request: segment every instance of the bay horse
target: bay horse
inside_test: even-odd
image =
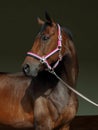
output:
[[[55,71],[56,74],[65,82],[73,88],[75,88],[78,76],[78,61],[76,52],[72,36],[69,30],[67,29],[62,27],[57,23],[46,13],[45,18],[47,19],[44,21],[39,18],[38,17],[38,22],[41,26],[40,32],[38,34],[35,39],[32,47],[28,53],[27,51],[27,55],[23,63],[23,71],[27,77],[32,77],[32,80],[31,87],[27,89],[32,92],[32,96],[33,108],[34,126],[35,130],[69,130],[70,126],[70,123],[75,116],[78,109],[78,100],[76,94],[70,90],[55,77],[52,72]]]

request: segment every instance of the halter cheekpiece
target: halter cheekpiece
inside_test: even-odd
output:
[[[62,41],[61,28],[59,24],[57,24],[58,30],[58,37],[57,48],[53,50],[53,51],[46,55],[41,57],[42,56],[37,55],[36,53],[28,52],[27,51],[27,56],[28,56],[38,59],[36,60],[40,60],[41,63],[46,65],[49,71],[50,71],[56,68],[61,60],[62,60],[61,50],[62,48]],[[52,68],[51,66],[48,62],[47,59],[56,53],[57,51],[59,53],[58,60],[56,62]]]

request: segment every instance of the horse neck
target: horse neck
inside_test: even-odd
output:
[[[66,42],[68,51],[67,54],[66,53],[62,60],[60,64],[57,69],[56,68],[57,73],[61,73],[59,76],[67,83],[71,86],[74,87],[76,84],[77,79],[78,75],[78,65],[77,56],[74,46],[73,42],[69,39],[67,39]],[[58,71],[59,69],[60,71],[61,72]]]

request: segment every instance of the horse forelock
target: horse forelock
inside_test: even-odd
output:
[[[47,21],[41,26],[41,28],[40,32],[43,32],[48,26],[51,27],[52,27],[52,23],[51,23]]]

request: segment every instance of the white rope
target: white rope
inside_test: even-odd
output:
[[[51,73],[56,76],[56,78],[60,80],[66,87],[72,91],[85,100],[97,107],[98,107],[98,104],[88,98],[76,90],[70,86],[65,82],[53,71],[48,71]]]

